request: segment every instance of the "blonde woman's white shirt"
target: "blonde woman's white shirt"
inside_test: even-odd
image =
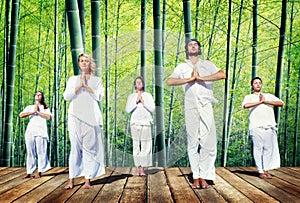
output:
[[[93,126],[103,125],[103,121],[101,112],[99,106],[98,101],[102,100],[104,96],[104,89],[102,85],[102,82],[100,78],[95,76],[91,76],[89,80],[87,80],[87,85],[94,90],[94,94],[91,94],[86,88],[82,87],[76,95],[75,88],[81,85],[80,75],[76,75],[69,78],[66,89],[63,95],[65,100],[71,100],[69,107],[68,113],[71,114],[80,120],[85,122]]]

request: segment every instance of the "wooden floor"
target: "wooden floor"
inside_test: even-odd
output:
[[[92,180],[92,187],[89,189],[83,189],[84,178],[75,178],[75,187],[71,190],[64,190],[68,180],[68,168],[62,167],[55,167],[43,174],[42,178],[36,179],[32,178],[22,179],[22,177],[26,172],[25,168],[12,167],[8,168],[4,167],[0,169],[0,202],[19,202],[23,203],[36,202],[44,202],[48,203],[63,202],[74,202],[78,203],[99,202],[103,203],[110,202],[157,202],[161,203],[170,202],[186,202],[190,203],[199,202],[217,203],[222,202],[236,202],[240,203],[255,202],[285,202],[289,203],[296,202],[300,202],[300,167],[284,167],[269,172],[273,175],[272,179],[265,180],[258,178],[255,168],[251,167],[231,167],[227,168],[217,167],[216,172],[217,175],[210,189],[192,189],[190,185],[192,180],[190,168],[149,168],[146,177],[139,177],[130,175],[134,172],[132,168],[106,168],[106,174],[98,178]]]

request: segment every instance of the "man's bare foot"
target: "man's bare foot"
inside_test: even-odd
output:
[[[84,189],[90,189],[91,187],[90,179],[86,179],[85,184],[83,186]]]
[[[199,178],[199,182],[201,187],[201,189],[206,189],[211,187],[206,181],[205,179]]]
[[[200,189],[199,179],[197,178],[198,179],[194,179],[194,183],[192,184],[192,188],[195,189]]]
[[[71,179],[70,178],[69,183],[66,187],[65,185],[65,189],[73,189],[74,185],[74,181],[75,180]]]
[[[36,179],[41,178],[41,172],[40,172],[36,173],[37,174],[33,177]]]
[[[27,174],[23,176],[22,179],[30,178],[31,177],[30,174]]]

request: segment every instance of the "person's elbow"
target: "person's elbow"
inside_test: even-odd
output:
[[[167,84],[168,86],[172,86],[173,85],[173,81],[172,78],[168,78],[167,80]]]
[[[220,79],[226,79],[226,75],[221,69],[218,73]]]

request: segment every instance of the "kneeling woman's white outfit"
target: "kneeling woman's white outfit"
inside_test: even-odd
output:
[[[89,93],[85,88],[81,88],[77,94],[75,94],[75,88],[81,84],[80,76],[72,76],[68,81],[66,89],[64,93],[64,98],[71,101],[68,112],[68,128],[71,145],[71,148],[69,160],[69,178],[73,178],[83,176],[87,179],[90,179],[101,175],[105,173],[104,156],[102,138],[102,130],[101,128],[103,124],[102,119],[102,115],[97,101],[102,101],[104,95],[104,91],[100,77],[91,76],[87,83],[89,87],[93,89],[94,94]]]
[[[47,128],[46,119],[41,116],[37,114],[30,115],[30,120],[28,124],[26,129],[25,136],[27,156],[26,164],[27,174],[32,174],[36,168],[36,157],[38,157],[38,172],[45,172],[51,168],[48,158],[47,152],[48,136]],[[35,105],[29,105],[19,114],[25,113],[34,112]],[[48,107],[46,110],[42,104],[39,108],[41,112],[47,114],[52,115]]]
[[[147,167],[152,166],[152,144],[151,125],[153,121],[151,114],[154,111],[155,107],[154,101],[152,95],[144,91],[141,95],[144,101],[143,105],[140,101],[138,104],[136,103],[138,95],[138,93],[134,93],[130,95],[127,100],[126,109],[127,113],[132,113],[130,122],[131,132],[133,143],[133,152],[134,162],[136,167],[142,166],[143,167]]]

